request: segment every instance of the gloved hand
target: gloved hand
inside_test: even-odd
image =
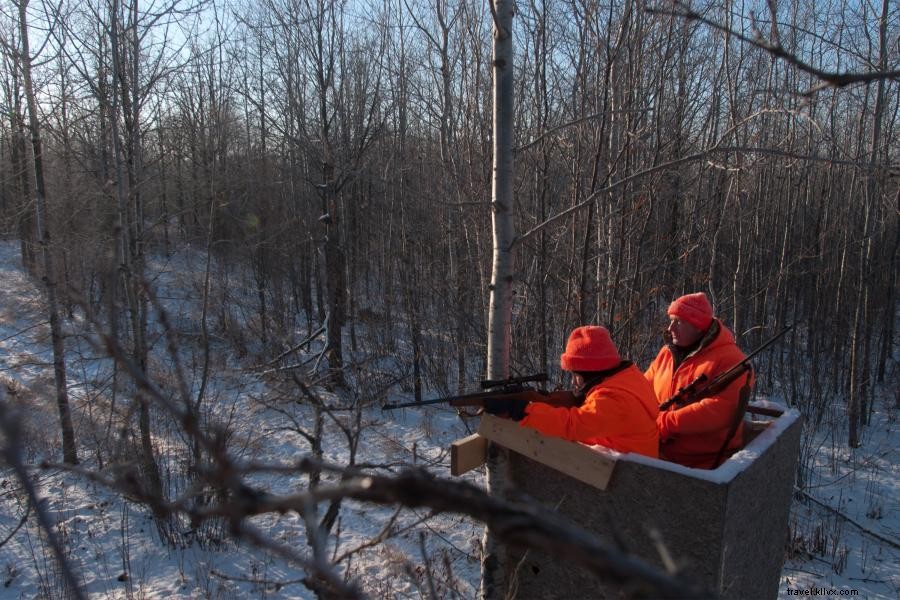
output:
[[[484,400],[484,411],[490,414],[509,418],[515,421],[521,421],[525,415],[525,407],[529,402],[525,400],[512,398],[488,398]]]

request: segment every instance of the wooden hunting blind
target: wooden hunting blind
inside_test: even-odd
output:
[[[660,542],[674,561],[681,576],[726,598],[773,598],[777,596],[788,529],[789,510],[800,443],[801,419],[797,410],[777,411],[751,407],[775,417],[772,421],[747,421],[748,445],[713,471],[694,469],[659,460],[551,438],[507,420],[484,414],[478,433],[454,443],[451,451],[454,475],[484,463],[488,442],[510,449],[510,476],[512,497],[523,493],[603,539],[663,569]],[[511,547],[506,549],[507,573],[516,572],[515,598],[616,598],[622,591],[567,563],[562,563],[537,551]]]

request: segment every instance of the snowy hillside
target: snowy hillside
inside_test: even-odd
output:
[[[316,598],[290,554],[305,560],[314,552],[307,537],[307,523],[295,512],[266,514],[249,520],[270,544],[235,543],[225,519],[206,521],[201,528],[177,519],[160,525],[147,508],[107,489],[101,482],[57,466],[40,468],[42,461],[58,462],[60,442],[53,388],[52,355],[41,291],[21,269],[17,244],[0,242],[0,372],[19,386],[12,398],[21,419],[22,455],[43,507],[52,519],[78,583],[91,598]],[[847,450],[840,406],[833,409],[830,422],[807,423],[801,459],[809,476],[795,496],[787,561],[782,575],[781,596],[800,590],[869,598],[897,598],[900,593],[900,489],[896,398],[887,390],[875,406],[860,449]],[[477,593],[482,526],[466,517],[343,501],[332,529],[333,541],[320,550],[370,598],[430,597],[473,598]],[[381,412],[378,402],[393,391],[389,357],[381,357],[352,380],[349,392],[372,401],[356,424],[340,398],[318,387],[313,391],[332,409],[323,416],[322,460],[339,465],[355,464],[388,473],[410,464],[425,466],[436,475],[449,477],[449,444],[474,428],[446,408]],[[234,349],[234,342],[212,336],[205,410],[221,425],[237,461],[262,465],[287,465],[310,453],[308,437],[316,419],[300,388],[286,387],[267,365],[257,365]],[[77,306],[67,322],[70,396],[76,419],[83,470],[103,470],[102,457],[134,448],[104,415],[133,409],[125,376],[96,346],[97,339]],[[63,598],[68,594],[49,545],[16,474],[4,464],[0,473],[0,598]],[[154,342],[152,371],[161,374],[160,389],[177,399],[178,382],[172,364],[181,363],[193,398],[205,357],[198,341],[199,288],[205,258],[183,255],[154,264],[156,292],[180,343],[177,362],[168,357],[162,330]],[[160,450],[173,449],[161,467],[166,490],[183,493],[190,484],[183,469],[179,431],[169,419],[158,418],[153,422],[154,442]],[[255,488],[286,494],[306,488],[308,477],[288,470],[258,469],[249,478]],[[295,358],[300,365],[315,362],[321,342],[313,338]],[[466,477],[480,485],[477,470]]]

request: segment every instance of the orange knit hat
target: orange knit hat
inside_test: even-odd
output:
[[[711,305],[707,297],[703,292],[685,295],[672,302],[668,308],[668,315],[676,317],[692,325],[702,331],[707,330],[711,324],[713,319],[713,313]]]
[[[561,368],[567,371],[588,372],[603,371],[617,366],[622,361],[607,329],[601,326],[583,326],[574,329],[568,340],[565,353],[562,354],[560,360]]]

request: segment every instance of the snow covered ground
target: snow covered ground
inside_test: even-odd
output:
[[[184,522],[162,530],[145,509],[80,476],[58,469],[35,468],[31,472],[42,501],[52,516],[78,579],[91,598],[315,598],[302,581],[306,574],[273,553],[232,539],[212,524],[197,532]],[[813,469],[792,507],[790,558],[784,566],[780,596],[790,597],[795,590],[811,590],[810,595],[851,595],[862,598],[897,598],[900,593],[900,511],[898,507],[898,442],[895,397],[881,397],[860,449],[846,449],[844,427],[808,428],[803,448]],[[328,549],[370,598],[429,597],[425,569],[432,571],[439,598],[473,598],[477,593],[481,526],[463,517],[346,502],[334,529],[339,541]],[[24,458],[32,465],[59,458],[58,421],[53,396],[49,328],[40,290],[21,268],[16,242],[0,242],[0,373],[24,387],[16,399],[24,413]],[[300,431],[309,417],[300,406],[285,407],[283,394],[266,385],[265,378],[248,375],[244,363],[225,353],[214,357],[209,397],[219,420],[228,424],[241,459],[284,464],[309,451]],[[470,433],[463,422],[447,409],[381,411],[374,407],[366,412],[356,461],[393,468],[401,464],[424,464],[437,475],[449,475],[449,443]],[[2,467],[0,477],[0,598],[63,598],[66,594],[45,537],[41,534],[13,472]],[[94,468],[114,436],[103,426],[102,411],[116,401],[112,364],[79,335],[68,339],[70,393],[79,428],[79,446],[84,466]],[[160,272],[160,296],[176,330],[182,330],[184,340],[196,334],[197,273],[204,269],[200,256],[179,256],[175,262],[154,264]],[[305,523],[294,513],[256,517],[252,524],[270,538],[302,554],[307,551]],[[334,423],[326,422],[325,460],[344,465],[350,454],[349,441]],[[254,486],[285,493],[305,485],[305,477],[275,474],[254,475]],[[181,356],[187,371],[202,363],[201,352],[187,348]],[[166,445],[167,425],[155,422],[158,444]],[[177,479],[177,465],[173,460],[164,475]],[[390,535],[382,540],[383,529],[393,519]],[[68,325],[72,334],[82,331],[77,321]],[[479,472],[466,476],[478,483]]]
[[[846,427],[831,431],[826,428],[806,433],[803,450],[811,453],[812,475],[793,503],[790,555],[782,574],[783,590],[816,589],[820,595],[828,595],[830,590],[837,590],[838,594],[866,598],[900,598],[900,485],[897,410],[893,406],[895,399],[886,396],[878,403],[871,424],[865,428],[861,447],[851,450],[846,447]]]

